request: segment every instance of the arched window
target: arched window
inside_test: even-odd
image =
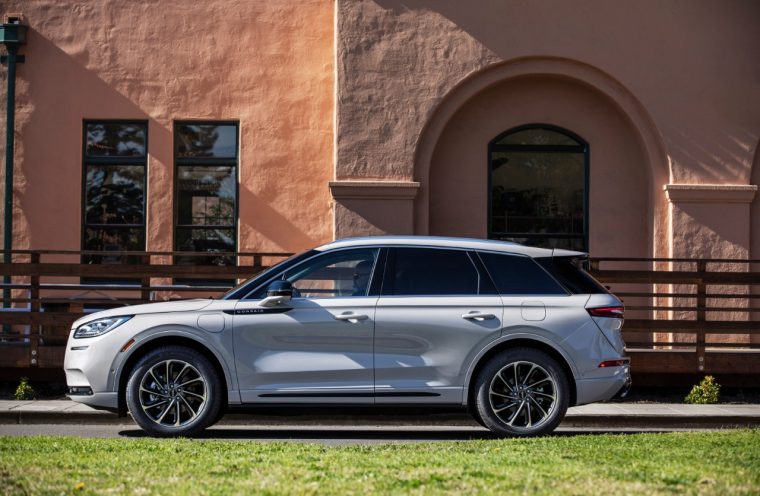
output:
[[[489,144],[489,238],[515,241],[533,246],[588,251],[588,145],[577,136],[565,130],[547,125],[529,125],[509,130],[493,139]]]

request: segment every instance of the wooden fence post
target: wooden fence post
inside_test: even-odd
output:
[[[705,348],[706,334],[704,324],[706,321],[706,309],[707,303],[705,278],[707,270],[707,260],[699,260],[697,263],[697,271],[699,275],[699,281],[697,285],[697,320],[700,324],[696,334],[696,343],[697,367],[699,372],[705,371]]]
[[[38,365],[39,347],[39,342],[42,337],[42,324],[30,324],[30,358],[29,362],[31,367],[35,367]],[[39,315],[41,311],[40,294],[40,275],[32,275],[30,278],[30,290],[29,294],[30,300],[30,313]],[[30,258],[31,264],[36,265],[40,264],[41,257],[39,253],[33,251]]]
[[[145,276],[141,278],[141,288],[140,297],[143,302],[150,302],[150,289],[151,280],[149,276]],[[151,261],[151,255],[142,255],[140,258],[142,265],[150,265]]]

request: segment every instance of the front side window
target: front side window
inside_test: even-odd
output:
[[[481,276],[474,262],[467,251],[423,248],[396,248],[392,253],[389,270],[383,285],[383,295],[411,295],[428,296],[494,294],[493,288],[489,281]]]
[[[379,249],[373,248],[347,250],[324,254],[310,261],[295,267],[284,274],[283,278],[292,283],[294,291],[294,297],[311,298],[360,297],[368,295],[371,280]]]
[[[84,121],[83,160],[83,250],[102,251],[145,251],[145,199],[147,168],[147,121]],[[84,263],[111,263],[140,262],[136,257],[129,258],[118,255],[84,255]]]
[[[587,220],[588,204],[588,145],[567,131],[549,126],[536,125],[523,127],[508,131],[497,137],[489,143],[490,200],[489,205],[489,238],[518,242],[533,246],[588,251],[588,224]]]
[[[175,220],[175,251],[218,253],[236,251],[237,229],[238,123],[177,122],[175,126]],[[177,263],[203,265],[235,265],[234,256],[218,255],[177,257]]]

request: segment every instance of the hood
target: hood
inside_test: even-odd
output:
[[[215,300],[209,299],[194,299],[192,300],[184,300],[144,304],[119,307],[89,314],[81,318],[74,322],[73,327],[78,326],[84,323],[100,318],[116,316],[161,313],[194,311],[201,310]]]

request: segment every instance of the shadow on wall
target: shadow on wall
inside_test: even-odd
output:
[[[247,224],[255,227],[255,232],[282,248],[286,247],[298,249],[305,249],[313,247],[321,243],[306,234],[278,211],[272,207],[270,203],[258,196],[241,183],[239,190],[239,205],[245,205],[245,213],[241,207],[240,215],[240,222],[242,230],[243,218],[247,219]],[[241,251],[246,243],[241,239]]]
[[[86,118],[121,119],[149,119],[150,141],[171,142],[170,132],[149,116],[135,103],[82,64],[76,57],[67,53],[34,29],[30,27],[26,50],[27,60],[19,70],[20,90],[17,96],[17,150],[15,191],[14,246],[38,249],[81,249],[82,169],[82,120]],[[162,150],[157,157],[151,148],[148,152],[169,168],[171,163],[171,150]]]
[[[540,54],[579,60],[611,72],[629,88],[640,71],[647,71],[646,79],[639,82],[638,98],[663,115],[676,115],[683,129],[661,128],[668,151],[676,167],[674,182],[747,184],[750,174],[751,147],[759,137],[760,130],[745,126],[726,129],[737,122],[750,123],[746,109],[757,90],[749,81],[757,80],[758,65],[751,63],[760,39],[760,31],[752,28],[751,22],[760,12],[757,4],[747,3],[730,6],[700,1],[687,10],[674,10],[654,3],[644,8],[635,3],[594,2],[593,8],[571,2],[495,2],[491,0],[373,0],[376,5],[400,18],[412,12],[421,14],[407,23],[432,33],[450,30],[447,20],[479,43],[489,52],[504,60]],[[602,43],[616,48],[613,52],[598,47]],[[444,53],[456,53],[457,47],[453,46]],[[426,12],[433,12],[442,16],[437,19]],[[540,26],[549,28],[541,33]]]

